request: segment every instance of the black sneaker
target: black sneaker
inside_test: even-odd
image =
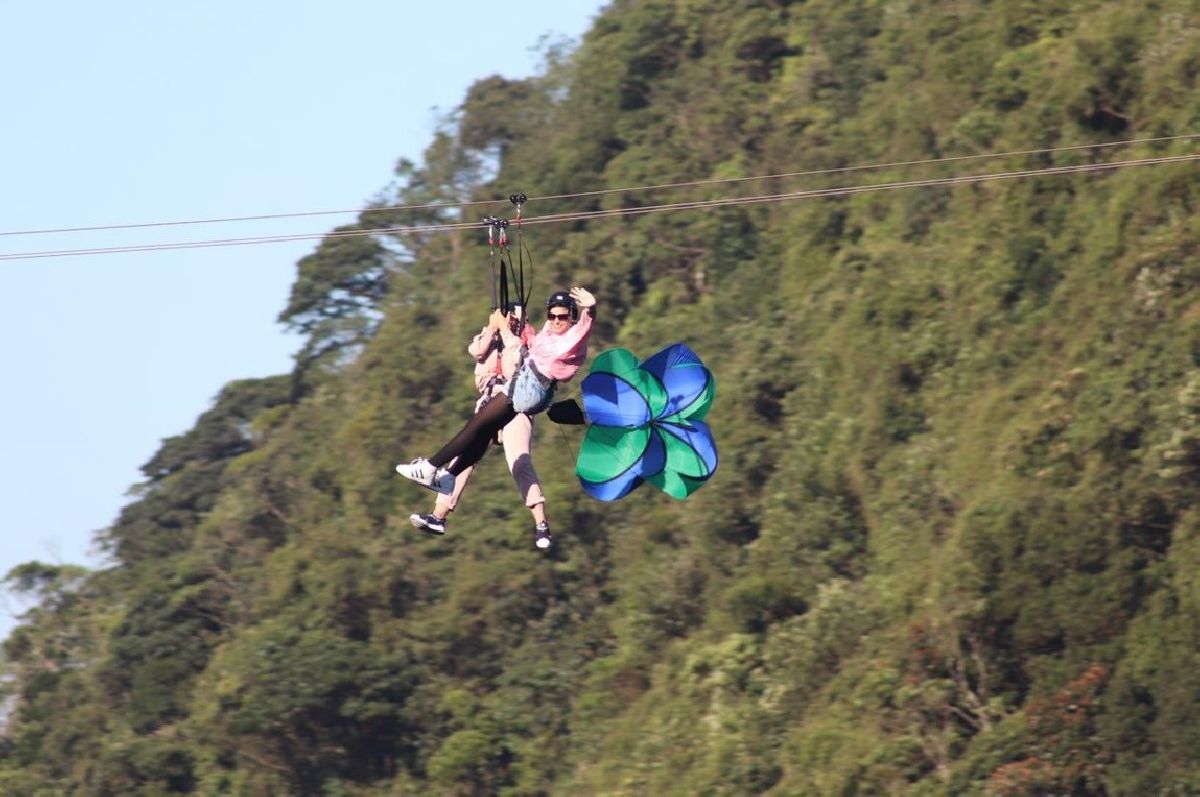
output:
[[[440,519],[431,514],[412,514],[409,519],[411,524],[415,527],[434,535],[444,535],[446,528],[444,519]]]
[[[535,546],[541,550],[549,549],[553,543],[553,539],[550,533],[548,523],[544,521],[537,524],[535,535]]]

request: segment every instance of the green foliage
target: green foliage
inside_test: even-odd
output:
[[[576,50],[549,44],[541,76],[481,79],[436,132],[420,164],[402,162],[378,204],[302,259],[282,320],[308,337],[293,374],[230,383],[192,429],[163,443],[117,522],[101,536],[113,562],[97,572],[32,562],[10,571],[5,586],[33,603],[4,646],[6,717],[0,755],[0,790],[14,794],[388,795],[701,794],[1186,794],[1200,785],[1196,617],[1200,610],[1200,314],[1197,310],[1200,181],[1190,163],[535,225],[520,231],[535,258],[534,301],[560,286],[587,284],[602,300],[591,352],[619,344],[642,356],[680,339],[700,353],[721,385],[710,418],[722,457],[715,479],[683,503],[642,491],[610,506],[588,500],[569,479],[580,432],[537,422],[535,454],[558,544],[547,557],[532,550],[529,519],[495,453],[481,463],[444,539],[414,533],[405,515],[428,509],[429,495],[394,477],[393,463],[430,451],[467,416],[475,396],[464,346],[489,309],[487,250],[477,234],[396,232],[405,225],[463,220],[451,205],[528,193],[527,217],[1103,162],[1192,152],[1182,141],[1106,149],[1114,140],[1192,134],[1200,122],[1200,31],[1192,3],[1035,2],[930,4],[873,0],[621,0],[609,4]],[[838,173],[831,168],[955,158]]]

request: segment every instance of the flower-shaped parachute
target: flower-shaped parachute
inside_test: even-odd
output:
[[[627,349],[610,349],[597,356],[581,387],[585,413],[590,424],[577,459],[576,472],[585,491],[602,502],[620,499],[647,480],[675,498],[684,499],[710,479],[717,466],[716,446],[708,426],[702,422],[713,401],[716,386],[714,378],[695,353],[683,343],[668,346],[642,363]]]

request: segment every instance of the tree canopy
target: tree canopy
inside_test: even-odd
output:
[[[683,502],[646,489],[610,505],[586,497],[571,475],[582,432],[538,421],[534,451],[558,545],[544,556],[498,455],[485,458],[445,538],[422,537],[406,521],[430,496],[392,473],[394,463],[434,450],[469,414],[475,397],[465,345],[489,312],[486,233],[400,230],[403,225],[474,221],[475,201],[507,215],[509,193],[528,193],[527,218],[1133,160],[1194,152],[1200,125],[1200,32],[1194,2],[1035,1],[930,3],[870,0],[612,0],[575,48],[550,48],[542,74],[526,80],[483,77],[435,134],[420,163],[402,163],[378,203],[302,259],[283,321],[308,336],[294,373],[230,383],[192,429],[163,443],[121,516],[101,535],[113,562],[96,572],[29,562],[5,582],[36,602],[4,645],[6,707],[0,751],[0,793],[22,795],[1156,794],[1200,791],[1200,625],[1200,312],[1200,173],[1188,162],[530,224],[521,231],[534,259],[534,306],[554,289],[585,284],[602,302],[591,352],[619,346],[644,355],[681,340],[701,356],[721,388],[708,416],[723,463],[709,484]]]

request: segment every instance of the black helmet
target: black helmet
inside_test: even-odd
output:
[[[574,299],[568,292],[562,291],[558,291],[550,295],[546,303],[547,314],[553,307],[562,307],[568,309],[572,320],[578,320],[578,307]]]

